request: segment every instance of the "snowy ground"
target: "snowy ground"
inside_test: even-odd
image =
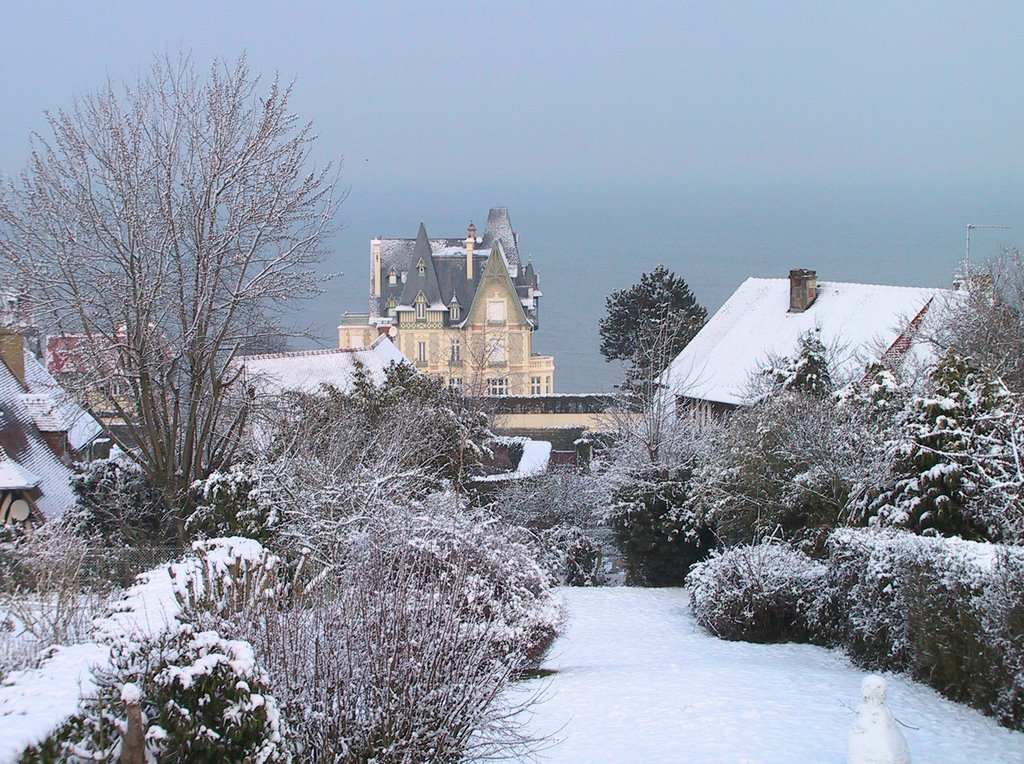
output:
[[[709,636],[695,626],[684,591],[677,589],[562,589],[569,616],[564,635],[555,644],[545,667],[558,671],[551,678],[524,683],[532,689],[548,681],[547,700],[537,710],[528,727],[533,734],[552,735],[561,741],[541,755],[544,761],[569,764],[686,762],[690,764],[845,764],[849,730],[854,721],[864,672],[852,666],[841,653],[805,645],[759,645],[725,642]],[[1007,731],[982,714],[944,699],[930,689],[899,676],[887,675],[890,708],[901,723],[915,764],[1024,763],[1024,734]]]

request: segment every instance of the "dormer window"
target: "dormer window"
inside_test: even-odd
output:
[[[417,297],[415,302],[416,320],[425,320],[427,311],[427,300],[421,292]]]
[[[418,263],[417,266],[418,275],[422,278],[425,274],[425,264],[423,259],[421,258]]]
[[[387,302],[387,312],[388,316],[394,317],[395,313],[395,310],[397,306],[397,302],[395,298],[391,297]]]
[[[461,308],[457,301],[458,300],[453,299],[449,307],[449,317],[451,321],[459,321],[461,317]]]
[[[398,274],[394,268],[391,268],[388,273],[388,281],[389,285],[396,285],[398,278]]]

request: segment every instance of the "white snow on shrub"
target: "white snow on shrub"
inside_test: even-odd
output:
[[[233,564],[237,570],[238,561],[267,563],[268,555],[258,542],[241,538],[226,538],[196,543],[194,547],[198,556],[191,556],[180,562],[162,566],[138,576],[136,583],[125,591],[121,599],[112,605],[109,614],[94,621],[93,641],[77,645],[57,647],[35,668],[10,674],[0,686],[0,762],[12,761],[28,746],[40,742],[77,711],[80,696],[94,689],[91,670],[109,666],[110,646],[142,643],[180,627],[179,582],[203,580],[205,565],[219,576],[230,575]],[[238,661],[251,660],[251,648],[246,644],[236,657]]]

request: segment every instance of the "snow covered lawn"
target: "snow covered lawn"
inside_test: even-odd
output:
[[[686,762],[690,764],[845,764],[850,726],[854,723],[864,671],[854,667],[842,653],[805,645],[759,645],[721,641],[702,632],[693,621],[685,591],[678,589],[562,588],[568,615],[564,636],[557,640],[544,667],[558,671],[554,676],[525,683],[530,689],[548,681],[547,701],[538,707],[528,727],[533,734],[551,734],[562,741],[543,754],[543,761],[572,764]],[[902,724],[914,764],[1018,763],[1024,761],[1024,734],[1007,730],[975,711],[944,699],[931,689],[895,675],[886,675],[890,708]]]

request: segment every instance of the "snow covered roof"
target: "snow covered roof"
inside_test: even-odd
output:
[[[75,400],[47,369],[29,352],[25,350],[25,366],[26,386],[30,389],[22,400],[32,415],[38,429],[43,432],[67,432],[69,446],[79,452],[102,433],[102,427],[92,414]]]
[[[401,310],[414,304],[420,292],[430,305],[449,305],[454,298],[462,307],[471,305],[486,262],[496,246],[522,297],[533,300],[541,294],[527,291],[539,287],[538,277],[531,263],[522,267],[518,247],[518,235],[513,229],[507,208],[491,208],[482,237],[477,238],[473,261],[473,278],[468,278],[466,242],[464,238],[430,238],[422,222],[416,238],[376,238],[371,240],[370,317],[388,316],[388,308]],[[373,253],[376,246],[380,249],[379,296],[374,293]],[[391,283],[389,275],[392,271],[403,276]],[[423,262],[424,274],[420,275],[418,265]]]
[[[818,281],[816,300],[803,312],[789,313],[790,279],[748,278],[674,360],[663,375],[662,382],[678,395],[733,405],[746,403],[750,376],[768,364],[771,357],[794,356],[800,336],[818,330],[820,339],[829,351],[833,375],[838,379],[855,375],[902,337],[910,322],[935,301],[942,302],[951,294],[951,290]]]
[[[383,383],[385,370],[390,363],[405,363],[406,359],[388,337],[381,335],[371,346],[362,348],[330,349],[247,356],[238,359],[244,366],[249,381],[255,384],[258,394],[265,396],[278,395],[287,391],[316,392],[323,385],[331,385],[343,392],[350,390],[356,370],[361,367],[377,384]]]
[[[0,490],[21,490],[33,488],[39,484],[39,478],[23,468],[18,463],[6,456],[0,448]]]
[[[24,351],[25,387],[4,363],[0,363],[0,490],[23,490],[40,511],[48,518],[58,517],[76,502],[71,485],[72,471],[43,439],[42,432],[68,432],[70,444],[76,449],[84,446],[102,430],[96,420],[70,398],[33,355]]]

